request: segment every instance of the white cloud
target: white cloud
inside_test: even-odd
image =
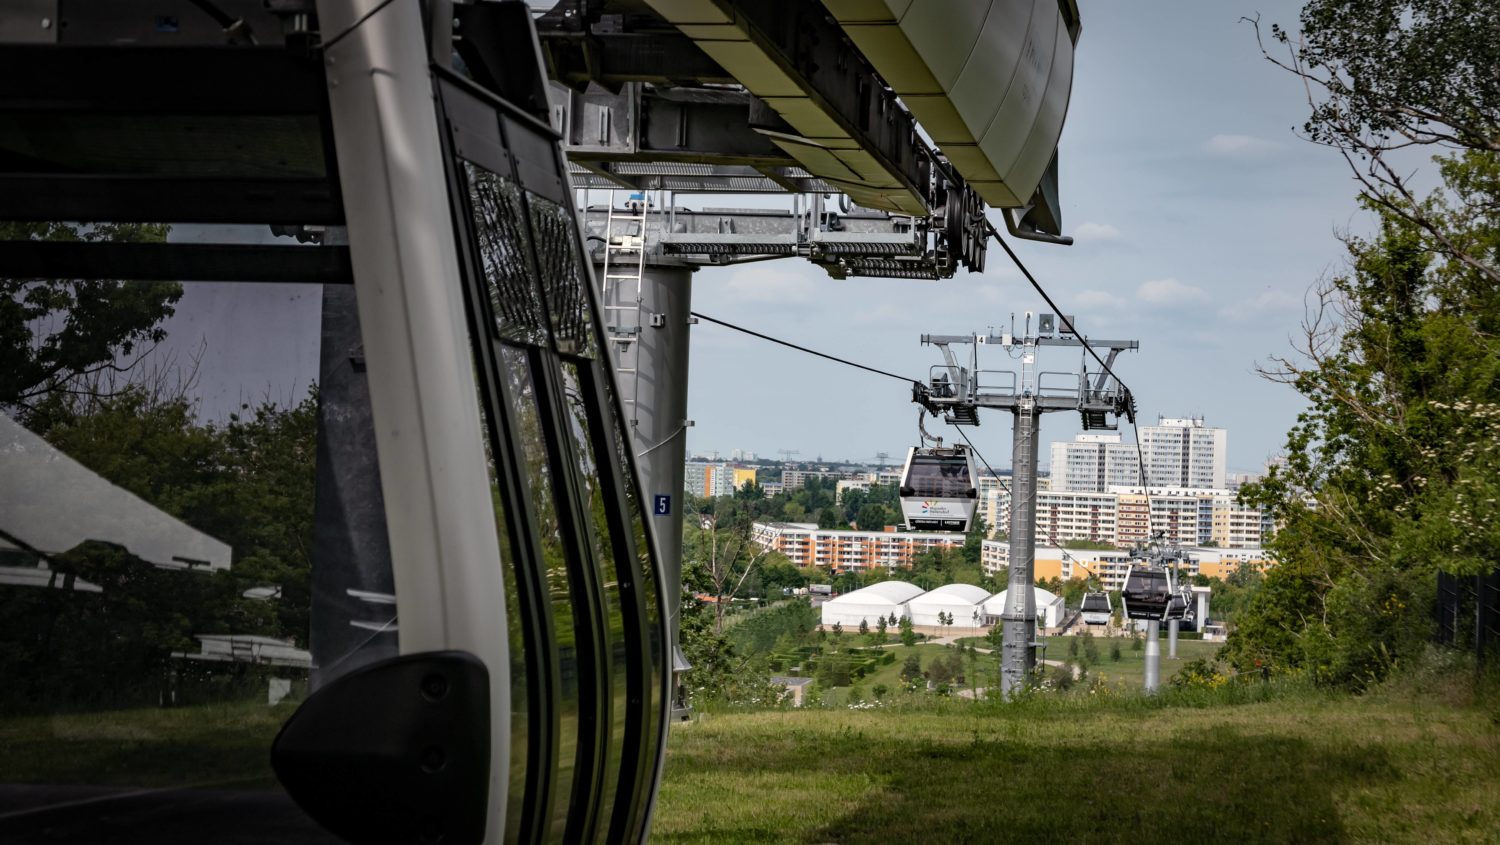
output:
[[[1264,316],[1289,314],[1301,309],[1303,304],[1300,298],[1288,292],[1268,287],[1256,296],[1241,300],[1218,309],[1218,315],[1222,318],[1237,322],[1247,322]]]
[[[1081,309],[1116,309],[1122,307],[1126,304],[1124,299],[1107,291],[1092,289],[1087,289],[1071,296],[1072,303]]]
[[[1275,142],[1247,135],[1233,134],[1215,134],[1204,144],[1203,149],[1211,155],[1234,158],[1257,158],[1265,156],[1280,149],[1281,145]]]
[[[738,302],[771,303],[806,302],[810,297],[808,279],[797,274],[763,265],[759,267],[735,269],[724,284],[730,297]]]
[[[973,293],[982,299],[988,304],[1005,304],[1007,297],[1006,291],[1001,286],[985,284],[973,287]]]
[[[1182,305],[1206,300],[1208,296],[1202,289],[1181,282],[1175,278],[1149,280],[1143,283],[1137,288],[1136,297],[1145,302],[1156,305]]]
[[[1072,234],[1079,243],[1119,241],[1124,237],[1119,229],[1111,224],[1087,221],[1078,225]]]
[[[910,316],[908,311],[890,303],[883,303],[871,308],[855,311],[849,319],[849,323],[861,325],[901,323]]]

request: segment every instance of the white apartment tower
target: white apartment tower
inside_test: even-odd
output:
[[[1057,492],[1106,493],[1112,487],[1140,484],[1137,453],[1134,443],[1122,443],[1119,433],[1087,433],[1077,435],[1073,441],[1052,442],[1050,468],[1051,490]]]
[[[1223,489],[1226,485],[1227,431],[1222,428],[1205,426],[1202,416],[1185,418],[1159,418],[1157,426],[1140,426],[1138,438],[1146,466],[1147,486],[1207,489]]]

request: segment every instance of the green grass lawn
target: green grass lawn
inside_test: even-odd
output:
[[[1100,661],[1089,667],[1089,675],[1102,677],[1112,686],[1124,689],[1140,689],[1144,682],[1144,643],[1141,651],[1132,651],[1128,639],[1120,639],[1121,661],[1112,661],[1109,656],[1109,640],[1096,638],[1094,642],[1099,649]],[[1178,644],[1178,659],[1174,660],[1167,657],[1168,647],[1164,638],[1161,644],[1160,674],[1163,684],[1172,677],[1187,663],[1199,658],[1212,658],[1221,647],[1222,643],[1182,640]],[[1048,640],[1047,660],[1068,660],[1067,637],[1053,637]]]
[[[1120,638],[1121,660],[1113,661],[1109,658],[1111,640],[1097,637],[1093,640],[1098,649],[1100,662],[1089,667],[1089,676],[1102,678],[1110,687],[1123,691],[1140,689],[1144,681],[1144,651],[1131,651],[1129,639]],[[953,650],[945,645],[919,644],[912,647],[893,645],[886,649],[896,655],[894,663],[879,666],[876,671],[857,682],[866,700],[871,699],[875,686],[882,685],[892,692],[900,688],[899,673],[907,656],[914,653],[919,656],[925,670],[936,657],[952,655]],[[1162,641],[1161,677],[1163,684],[1189,662],[1198,658],[1210,658],[1220,649],[1220,644],[1186,640],[1179,640],[1178,660],[1167,658],[1167,643]],[[974,665],[978,677],[971,684],[986,688],[992,678],[998,677],[998,656],[980,654]],[[1049,662],[1067,660],[1069,637],[1050,637],[1046,657]],[[825,691],[825,701],[830,704],[844,704],[852,685]],[[981,649],[990,648],[982,636],[960,640],[966,644],[971,641]],[[964,657],[966,674],[969,669],[969,659]]]
[[[1500,705],[1437,695],[1377,693],[1355,698],[1259,684],[1193,696],[1171,692],[1150,700],[1134,694],[1111,694],[1099,699],[1041,696],[1013,705],[940,700],[868,710],[835,709],[702,715],[674,729],[652,839],[667,843],[822,842],[1211,842],[1492,843],[1500,840]]]
[[[173,708],[149,708],[69,714],[8,717],[0,721],[0,782],[111,785],[158,787],[227,783],[271,789],[276,782],[270,769],[268,748],[280,727],[296,707],[291,701],[272,707],[256,702]]]

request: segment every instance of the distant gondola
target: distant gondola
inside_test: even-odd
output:
[[[1144,565],[1137,565],[1130,570],[1121,593],[1122,604],[1127,618],[1133,619],[1162,621],[1167,618],[1175,594],[1170,571],[1164,567]]]
[[[1173,593],[1167,616],[1168,620],[1174,619],[1182,621],[1188,625],[1193,625],[1195,618],[1195,600],[1190,586],[1180,585]]]
[[[1084,597],[1080,609],[1082,621],[1088,625],[1108,625],[1113,609],[1111,600],[1107,592],[1089,592]]]
[[[976,475],[971,454],[966,447],[940,447],[915,447],[910,449],[904,466],[899,490],[903,515],[909,530],[924,531],[967,532],[972,523],[977,504]]]

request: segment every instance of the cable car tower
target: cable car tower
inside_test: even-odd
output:
[[[834,0],[555,0],[533,18],[549,81],[544,91],[529,85],[530,104],[545,108],[562,138],[572,187],[578,190],[589,257],[605,285],[601,293],[629,433],[663,564],[666,595],[679,594],[692,275],[699,268],[796,257],[823,267],[833,277],[941,278],[982,271],[990,227],[986,208],[997,210],[1011,237],[1064,244],[1056,149],[1072,88],[1074,53],[1082,28],[1076,0],[974,0],[944,10]],[[492,37],[482,19],[491,3],[455,3],[465,60],[475,70],[505,79],[512,69],[467,61]],[[691,207],[683,198],[779,193],[791,209]],[[676,601],[667,604],[676,642]]]
[[[1008,696],[1025,685],[1034,665],[1036,610],[1033,592],[1037,455],[1040,415],[1047,412],[1070,411],[1079,413],[1084,430],[1114,430],[1121,415],[1134,423],[1135,407],[1133,396],[1112,373],[1118,353],[1139,348],[1135,340],[1086,340],[1076,335],[1072,318],[1045,313],[1037,315],[1036,334],[1031,331],[1032,314],[1027,312],[1023,334],[1015,336],[1013,327],[999,335],[922,335],[921,343],[938,347],[946,363],[931,368],[927,385],[915,384],[913,400],[954,426],[978,426],[980,408],[1011,411],[1013,418],[1013,437],[1008,596],[1002,615],[1003,637],[1000,690]],[[1108,350],[1102,370],[1090,374],[1086,354],[1078,372],[1040,370],[1037,356],[1041,346]],[[980,369],[978,355],[980,346],[998,346],[1017,364],[1011,369]],[[970,345],[967,364],[961,364],[953,346]]]

